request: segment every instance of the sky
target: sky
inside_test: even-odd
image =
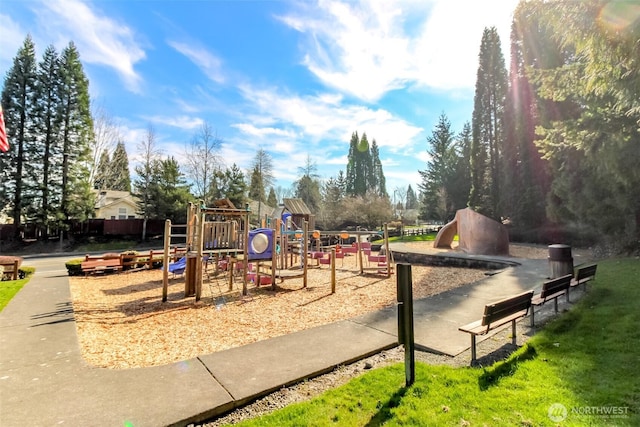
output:
[[[77,46],[90,86],[92,109],[101,110],[116,123],[127,150],[132,170],[139,157],[139,145],[151,126],[163,155],[176,157],[184,171],[187,146],[207,124],[221,141],[220,154],[227,168],[234,164],[247,171],[260,147],[272,156],[275,187],[290,188],[310,159],[322,180],[337,176],[346,166],[351,135],[355,132],[377,142],[389,193],[404,192],[409,184],[417,192],[421,171],[427,168],[427,138],[444,112],[456,133],[471,119],[479,50],[483,29],[495,25],[500,36],[505,60],[508,65],[510,24],[517,0],[373,0],[369,1],[207,0],[1,0],[0,5],[0,73],[4,78],[28,33],[33,38],[38,62],[47,46],[53,45],[59,52],[72,41]]]

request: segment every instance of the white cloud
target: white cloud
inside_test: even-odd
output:
[[[251,124],[244,123],[230,125],[235,128],[236,128],[245,134],[258,137],[270,136],[271,135],[292,138],[297,135],[293,132],[278,128],[270,127],[265,127],[259,128]]]
[[[204,121],[203,119],[194,117],[186,116],[146,116],[142,118],[149,122],[158,124],[163,125],[175,127],[181,129],[188,130],[192,130],[197,128],[203,125]]]
[[[412,145],[414,137],[423,130],[413,125],[383,109],[374,109],[362,106],[335,102],[338,98],[326,95],[306,96],[283,94],[273,89],[258,89],[248,86],[242,86],[241,91],[244,98],[248,101],[247,105],[254,109],[247,118],[252,124],[251,129],[254,135],[259,127],[266,127],[273,134],[272,129],[278,128],[283,130],[277,137],[297,135],[298,141],[307,144],[314,144],[321,140],[325,146],[331,141],[349,144],[352,132],[357,131],[361,134],[366,132],[370,140],[375,139],[380,147],[386,146],[393,150],[400,150]],[[266,131],[263,136],[268,136]]]
[[[216,56],[210,52],[204,47],[193,41],[188,42],[168,41],[168,44],[180,53],[185,56],[200,68],[208,78],[217,83],[223,83],[225,80],[221,70],[222,61]]]
[[[477,60],[483,27],[497,26],[504,46],[508,47],[511,14],[518,0],[493,1],[487,0],[449,0],[384,2],[362,0],[357,2],[319,1],[315,7],[302,7],[294,13],[279,17],[284,24],[295,30],[307,35],[302,61],[324,84],[369,102],[377,101],[388,92],[416,84],[437,89],[472,88],[475,83]],[[508,49],[504,53],[508,59]]]
[[[109,67],[114,69],[120,76],[129,90],[135,92],[139,92],[141,81],[139,74],[135,71],[134,66],[137,62],[145,58],[145,52],[135,40],[135,36],[132,30],[124,24],[98,14],[94,5],[90,8],[84,3],[78,0],[53,0],[40,2],[34,11],[38,18],[38,25],[51,36],[57,34],[58,39],[66,44],[72,39],[82,54],[81,59],[85,62]]]

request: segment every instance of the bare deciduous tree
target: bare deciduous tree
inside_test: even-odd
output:
[[[212,128],[208,122],[204,122],[199,130],[187,145],[186,150],[186,157],[187,161],[186,170],[186,174],[193,184],[194,195],[198,198],[203,200],[205,204],[212,202],[212,194],[211,196],[212,183],[215,178],[215,174],[221,170],[223,162],[219,154],[222,140]]]

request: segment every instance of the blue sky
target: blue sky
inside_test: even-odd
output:
[[[415,191],[420,180],[418,171],[427,168],[427,141],[441,113],[445,113],[457,133],[471,117],[479,47],[484,27],[497,26],[507,65],[510,22],[517,0],[300,1],[134,0],[85,1],[77,0],[2,0],[0,7],[0,74],[4,77],[27,34],[35,40],[37,60],[51,43],[60,51],[72,40],[79,50],[90,85],[92,104],[101,108],[119,125],[132,165],[136,162],[138,145],[151,124],[163,153],[184,161],[186,147],[206,122],[223,142],[221,155],[228,167],[234,163],[246,171],[257,149],[263,148],[273,156],[276,185],[287,189],[299,176],[299,168],[305,166],[308,155],[316,164],[320,178],[334,177],[346,167],[350,136],[355,131],[377,141],[389,192],[412,185]]]

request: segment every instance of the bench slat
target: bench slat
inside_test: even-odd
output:
[[[528,291],[509,298],[508,298],[486,305],[482,321],[483,324],[490,328],[492,323],[497,322],[504,318],[512,315],[512,314],[524,311],[525,315],[531,304],[531,300],[533,296],[533,291]]]
[[[595,279],[595,275],[597,270],[597,264],[588,265],[583,267],[581,266],[577,267],[575,272],[575,276],[571,282],[571,287],[575,287],[581,284],[585,284],[585,288],[587,282],[591,280]]]

